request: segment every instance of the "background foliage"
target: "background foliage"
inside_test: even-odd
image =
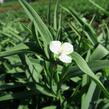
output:
[[[0,109],[109,109],[109,91],[108,86],[109,82],[109,29],[108,20],[109,14],[107,6],[108,6],[108,1],[102,0],[99,5],[91,1],[90,2],[85,0],[78,1],[67,2],[63,0],[61,4],[59,0],[57,0],[55,4],[53,3],[46,5],[49,2],[44,2],[45,4],[43,8],[39,6],[34,10],[33,8],[37,3],[28,4],[25,0],[18,0],[23,9],[19,8],[18,14],[14,11],[10,11],[5,13],[1,13],[0,18],[0,82]],[[54,60],[53,56],[49,49],[49,43],[53,40],[59,40],[63,42],[69,42],[74,45],[74,49],[75,51],[72,55],[73,60],[71,64],[66,65],[58,60]],[[1,9],[4,9],[6,5],[3,5]],[[85,2],[87,5],[83,6]],[[89,7],[90,3],[92,5]],[[77,7],[79,4],[79,8]]]

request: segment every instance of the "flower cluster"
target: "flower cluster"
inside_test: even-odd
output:
[[[63,43],[62,43],[59,41],[51,41],[49,48],[50,48],[51,52],[52,52],[56,55],[57,55],[59,60],[65,63],[71,63],[72,61],[72,57],[71,59],[70,54],[74,51],[73,46],[73,45],[67,42]]]

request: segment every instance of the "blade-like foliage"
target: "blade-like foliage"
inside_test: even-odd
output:
[[[43,43],[44,50],[47,57],[49,58],[48,49],[48,45],[52,39],[53,39],[51,34],[49,30],[42,20],[41,19],[40,17],[32,7],[24,0],[19,0],[19,1],[24,9],[28,16],[34,24],[35,28],[36,29],[37,29],[41,36],[41,40]],[[37,37],[37,41],[39,39],[38,35]]]

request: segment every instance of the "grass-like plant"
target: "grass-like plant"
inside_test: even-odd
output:
[[[0,78],[0,89],[2,93],[0,93],[0,102],[6,101],[4,102],[9,105],[9,100],[13,104],[17,104],[12,108],[19,109],[66,109],[98,109],[96,108],[104,109],[108,108],[109,91],[108,86],[108,82],[109,74],[108,76],[109,68],[109,48],[108,39],[109,29],[107,24],[103,21],[101,34],[98,37],[95,29],[92,25],[92,22],[94,22],[94,18],[90,21],[86,20],[76,12],[75,11],[59,5],[59,0],[57,2],[53,13],[50,12],[50,6],[48,12],[48,24],[46,24],[32,7],[24,0],[19,0],[20,3],[30,20],[30,25],[26,24],[18,23],[13,22],[6,25],[2,22],[0,24],[0,34],[1,38],[0,51],[0,67],[1,71]],[[5,104],[3,103],[1,106]]]

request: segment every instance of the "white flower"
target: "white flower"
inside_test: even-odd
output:
[[[3,3],[4,1],[5,0],[0,0],[0,3]]]
[[[60,54],[61,48],[61,42],[59,41],[52,41],[50,44],[50,50],[55,54]]]
[[[51,52],[52,52],[57,55],[58,55],[59,60],[65,63],[71,63],[72,59],[69,55],[74,51],[73,47],[74,46],[67,42],[63,43],[62,43],[59,41],[52,41],[50,44],[49,49],[50,47]]]
[[[61,52],[62,54],[66,54],[67,55],[72,53],[73,51],[73,47],[70,43],[66,42],[62,44],[61,47]]]
[[[72,62],[72,58],[70,56],[63,54],[62,53],[59,57],[59,61],[60,60],[65,63],[71,63]]]
[[[87,23],[87,20],[84,16],[82,19],[83,22]]]

